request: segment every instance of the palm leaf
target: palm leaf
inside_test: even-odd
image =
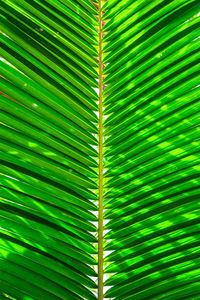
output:
[[[0,233],[0,299],[105,299],[200,299],[200,246],[199,182],[200,166],[199,119],[200,81],[199,4],[197,0],[157,0],[153,1],[111,0],[104,1],[76,0],[0,0],[0,64],[1,142]],[[107,290],[103,295],[104,284]]]

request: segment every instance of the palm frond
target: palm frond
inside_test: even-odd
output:
[[[1,136],[0,237],[0,299],[100,299],[106,298],[119,300],[200,299],[200,215],[199,210],[200,138],[200,101],[200,50],[200,5],[198,0],[106,0],[0,0],[0,70]],[[104,274],[107,292],[103,296],[103,282]]]

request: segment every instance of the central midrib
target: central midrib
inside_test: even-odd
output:
[[[104,169],[103,162],[103,43],[102,41],[103,37],[103,33],[102,10],[102,0],[98,0],[98,13],[99,11],[98,17],[99,39],[99,138],[98,147],[99,155],[98,153],[99,161],[99,185],[98,190],[99,188],[98,217],[98,300],[102,300],[103,298],[103,188],[104,184],[103,179],[103,167]]]

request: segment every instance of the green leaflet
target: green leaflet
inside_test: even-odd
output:
[[[1,1],[0,10],[0,45],[1,49],[0,74],[1,130],[1,176],[0,209],[1,220],[0,241],[0,289],[2,298],[6,295],[19,299],[83,299],[95,299],[96,279],[95,267],[97,219],[96,212],[97,166],[97,139],[95,135],[98,131],[96,124],[98,120],[96,113],[98,96],[94,89],[98,85],[96,79],[98,75],[96,70],[97,62],[94,56],[98,56],[97,47],[97,22],[94,16],[96,9],[89,1],[80,1],[75,3],[71,1],[25,1]]]
[[[105,112],[108,116],[105,121],[106,170],[105,217],[108,221],[104,229],[108,231],[105,236],[105,249],[112,252],[107,255],[105,272],[109,276],[104,284],[110,287],[104,296],[113,299],[191,299],[198,299],[199,291],[199,213],[199,173],[200,169],[199,116],[199,101],[200,97],[199,82],[199,18],[197,14],[200,7],[197,1],[127,1],[109,1],[105,5],[104,20],[108,20],[104,29],[107,33],[105,37],[106,64]]]
[[[108,116],[105,121],[106,147],[105,156],[107,157],[105,174],[108,178],[106,182],[105,207],[105,218],[109,220],[105,227],[108,232],[105,236],[105,250],[113,251],[106,257],[106,272],[110,276],[104,284],[111,286],[105,296],[112,299],[178,299],[190,297],[198,298],[199,292],[198,282],[199,278],[199,196],[199,168],[200,164],[199,147],[199,95],[199,38],[199,19],[196,15],[200,8],[197,1],[156,1],[149,3],[149,1],[108,1],[105,6],[104,20],[109,19],[104,29],[108,32],[105,37],[107,54],[105,60],[108,64],[105,68],[106,77],[104,82],[109,85],[105,88],[105,112]],[[192,291],[195,285],[196,291]]]
[[[200,86],[200,29],[200,5],[198,0],[97,0],[0,0],[0,117],[1,121],[0,136],[0,157],[1,161],[0,184],[0,299],[58,299],[69,300],[73,299],[160,300],[195,300],[200,298],[200,213],[199,209],[200,183]]]

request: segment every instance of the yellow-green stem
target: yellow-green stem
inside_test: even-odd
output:
[[[102,43],[103,35],[102,12],[102,0],[99,0],[98,7],[99,5],[99,148],[99,200],[98,223],[98,300],[102,300],[103,298],[103,184],[104,186],[103,177],[103,54]]]

